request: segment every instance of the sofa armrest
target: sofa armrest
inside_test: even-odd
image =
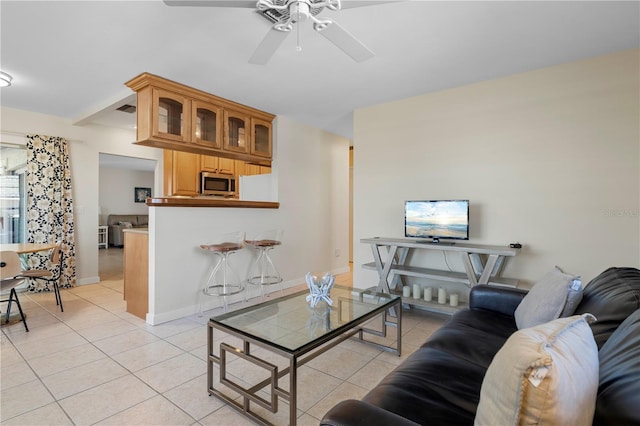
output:
[[[341,402],[335,406],[328,412],[325,415],[321,421],[320,425],[325,426],[342,426],[361,425],[365,426],[378,425],[411,426],[418,426],[418,424],[398,415],[363,401],[350,399]]]
[[[523,289],[507,287],[502,287],[490,285],[477,285],[472,288],[469,297],[469,305],[470,309],[482,309],[496,312],[507,315],[513,316],[516,309],[528,291]]]
[[[109,244],[115,246],[124,246],[124,237],[123,230],[128,228],[122,225],[110,225],[109,228]]]

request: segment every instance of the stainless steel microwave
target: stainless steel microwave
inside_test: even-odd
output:
[[[202,195],[214,195],[231,197],[236,195],[236,179],[234,176],[207,172],[201,172],[201,180],[200,191]]]

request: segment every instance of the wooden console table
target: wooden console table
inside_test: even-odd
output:
[[[361,243],[370,244],[373,254],[374,262],[363,264],[364,268],[377,270],[379,277],[377,291],[388,293],[398,293],[402,291],[398,286],[402,276],[411,276],[447,282],[462,283],[470,287],[480,284],[495,284],[515,287],[519,280],[500,277],[505,258],[514,256],[518,253],[519,249],[502,246],[469,244],[465,243],[433,243],[410,239],[373,237],[361,239]],[[456,252],[460,255],[466,272],[457,272],[426,268],[405,264],[410,250],[422,250],[448,252]],[[435,310],[445,313],[451,313],[458,308],[450,309],[449,305],[438,305],[411,298],[403,298],[406,303],[423,305],[436,308]],[[387,254],[384,261],[381,253],[381,248],[385,249]]]

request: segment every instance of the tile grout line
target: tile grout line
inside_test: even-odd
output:
[[[144,369],[156,366],[162,363],[183,355],[187,354],[193,357],[198,361],[203,359],[194,352],[203,347],[201,345],[193,349],[185,349],[190,346],[187,340],[177,341],[169,341],[176,336],[206,327],[207,318],[214,314],[219,308],[210,309],[205,312],[200,319],[194,318],[194,314],[175,321],[184,321],[188,325],[193,324],[193,327],[182,330],[182,323],[176,326],[175,331],[172,327],[166,330],[169,334],[162,332],[157,334],[149,330],[147,325],[121,315],[122,311],[111,310],[99,304],[100,302],[93,302],[94,296],[89,295],[77,294],[72,291],[69,292],[78,299],[113,315],[119,320],[125,321],[136,329],[118,333],[113,336],[110,336],[91,341],[77,330],[69,325],[65,320],[58,316],[58,311],[59,307],[55,304],[48,310],[46,302],[42,301],[42,303],[35,299],[29,299],[34,303],[35,307],[42,309],[56,321],[55,323],[62,323],[74,333],[82,338],[82,340],[90,344],[92,348],[96,350],[107,359],[112,361],[126,372],[121,376],[106,381],[106,382],[96,385],[75,393],[59,400],[54,397],[52,392],[44,383],[39,375],[35,371],[32,365],[14,343],[4,329],[2,330],[4,338],[6,338],[14,350],[19,354],[21,361],[25,363],[48,393],[67,419],[73,423],[71,416],[62,406],[61,401],[87,391],[125,377],[131,376],[138,380],[153,392],[153,395],[144,399],[129,407],[123,408],[115,413],[111,413],[106,417],[95,422],[103,422],[126,411],[145,403],[159,395],[162,397],[165,402],[169,402],[171,407],[177,408],[179,413],[186,416],[191,419],[189,424],[205,424],[204,420],[213,415],[215,419],[215,413],[228,407],[228,404],[224,403],[212,411],[202,415],[202,417],[198,418],[188,412],[175,402],[170,399],[165,394],[178,388],[193,380],[195,380],[202,375],[189,379],[161,392],[141,378],[138,374]],[[161,361],[156,361],[134,372],[118,361],[114,357],[125,352],[156,343],[157,342],[162,342],[179,351],[179,353]],[[311,419],[320,420],[311,414],[314,407],[321,403],[328,397],[339,387],[345,384],[367,391],[370,390],[354,383],[348,381],[374,361],[384,362],[394,369],[396,364],[379,358],[383,352],[379,353],[372,357],[366,352],[361,353],[349,347],[343,348],[351,353],[359,354],[366,358],[366,361],[350,374],[348,378],[343,379],[313,367],[311,363],[306,366],[319,373],[324,374],[337,380],[338,384],[333,390],[328,391],[324,397],[314,403],[305,410],[300,410],[300,417],[307,416]],[[152,336],[157,340],[130,349],[126,349],[110,355],[96,345],[96,343],[109,338],[119,336],[136,330],[144,332]],[[248,302],[238,302],[238,308],[240,308],[262,302],[261,298],[259,296]],[[423,323],[419,318],[418,321],[411,321],[411,326],[403,327],[403,335]],[[109,290],[109,294],[118,294],[123,296],[123,293],[111,287],[98,283],[100,289]],[[26,412],[13,416],[12,419],[21,416],[39,409],[50,404],[50,402],[41,407],[32,408]],[[285,294],[289,294],[293,289],[289,288],[285,290]],[[178,345],[183,344],[187,345],[184,348]],[[201,318],[205,316],[204,323]],[[78,367],[75,364],[72,368]],[[97,295],[95,297],[99,297],[102,295]],[[86,362],[80,365],[88,364]],[[409,319],[409,315],[405,318]]]
[[[52,312],[44,305],[27,295],[30,301],[45,311],[59,322],[64,324],[70,330],[84,340],[107,358],[115,363],[126,371],[127,373],[102,383],[95,385],[58,399],[47,385],[42,379],[44,376],[40,376],[33,368],[30,362],[19,348],[14,343],[3,329],[3,333],[13,348],[32,372],[36,378],[47,391],[54,401],[60,408],[70,421],[74,423],[71,417],[60,403],[62,401],[68,398],[122,378],[127,375],[131,375],[142,382],[156,394],[153,396],[98,421],[103,421],[115,415],[141,404],[150,399],[160,395],[178,409],[195,421],[199,421],[191,416],[174,403],[166,398],[163,394],[155,389],[149,384],[133,372],[119,362],[81,334],[75,329],[71,327],[62,319],[57,314],[58,305],[54,308],[56,313]],[[174,358],[183,354],[194,355],[168,341],[145,330],[146,332],[171,345],[182,352],[182,353],[169,358],[166,360]],[[106,309],[90,300],[80,295],[74,293],[75,296],[107,312],[114,313]],[[43,406],[37,407],[4,420],[9,420],[12,418],[18,417],[39,409],[49,404]],[[147,368],[165,361],[164,360],[145,367]],[[88,364],[87,362],[74,367]],[[113,292],[117,294],[122,294],[115,291]],[[185,384],[183,383],[175,387]],[[105,339],[99,339],[98,341]]]

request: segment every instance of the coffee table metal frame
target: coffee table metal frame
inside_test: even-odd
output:
[[[343,303],[362,303],[365,296],[389,299],[365,314],[351,320],[295,349],[289,349],[247,332],[238,330],[219,321],[238,314],[250,312],[277,301],[269,301],[209,319],[207,336],[208,348],[207,376],[209,395],[214,395],[257,423],[265,425],[272,425],[269,421],[251,410],[252,402],[274,413],[278,412],[278,397],[289,403],[289,425],[296,426],[297,414],[297,369],[345,340],[352,338],[401,356],[401,341],[402,331],[401,327],[402,313],[401,298],[394,295],[377,293],[370,290],[356,289],[335,286],[340,289],[352,291],[353,298],[339,296],[334,303],[341,315]],[[247,389],[236,383],[227,375],[227,357],[228,353],[265,369],[271,376]],[[289,367],[279,370],[278,366],[258,358],[251,353],[252,345],[256,345],[288,359]],[[214,355],[213,335],[215,328],[242,340],[242,348],[237,348],[221,341],[219,356]],[[369,341],[364,338],[365,333],[386,338],[388,326],[397,327],[396,348]],[[213,387],[214,379],[213,375],[214,364],[218,364],[220,369],[220,382],[243,397],[240,403]],[[381,330],[367,328],[361,325],[377,316],[381,316],[382,322]],[[304,297],[309,291],[303,291],[278,299],[282,300],[297,297],[305,304]],[[278,386],[278,380],[289,374],[289,391]],[[268,386],[271,396],[270,400],[261,397],[257,393]],[[388,320],[390,310],[395,311],[392,322]]]

